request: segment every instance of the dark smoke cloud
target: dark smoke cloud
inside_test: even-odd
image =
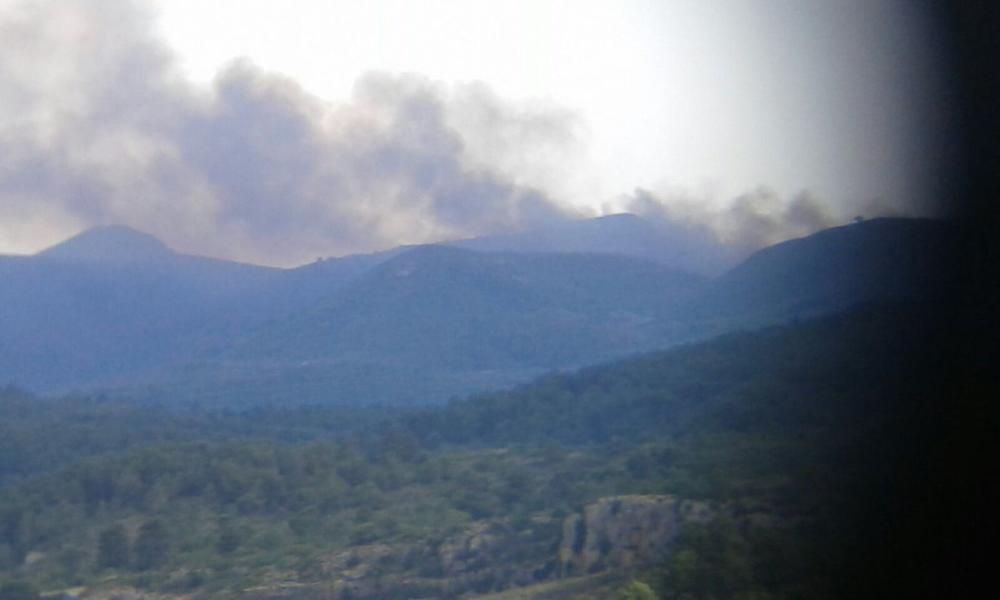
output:
[[[200,90],[178,75],[171,52],[152,34],[153,16],[128,0],[54,0],[18,3],[0,11],[0,224],[70,232],[93,224],[124,223],[153,233],[187,251],[286,265],[325,255],[371,250],[395,245],[492,233],[564,219],[570,212],[542,191],[560,160],[578,145],[579,123],[571,114],[547,107],[517,106],[504,102],[482,84],[446,87],[414,75],[367,74],[357,82],[352,100],[337,106],[312,95],[292,81],[239,60],[220,72],[210,90]]]
[[[708,247],[706,240],[713,239],[727,248],[719,254],[723,261],[746,255],[753,251],[786,239],[808,235],[822,229],[840,224],[825,208],[822,202],[806,189],[789,198],[784,198],[768,187],[760,187],[735,197],[721,207],[709,199],[674,190],[657,194],[641,188],[621,201],[624,209],[696,238]]]
[[[579,181],[578,165],[587,133],[579,117],[556,106],[505,102],[483,83],[444,85],[416,75],[369,73],[357,80],[351,99],[333,104],[309,93],[290,79],[239,60],[225,67],[207,88],[195,86],[178,72],[173,54],[154,34],[155,16],[134,0],[34,0],[0,3],[0,246],[33,237],[53,242],[91,225],[121,223],[151,232],[183,251],[271,264],[300,264],[316,257],[374,250],[401,244],[463,238],[533,227],[580,215],[571,205],[568,180]],[[678,251],[708,271],[756,248],[837,223],[808,191],[786,199],[763,187],[738,196],[722,207],[686,193],[637,191],[614,206],[658,221]]]
[[[728,207],[713,216],[713,225],[726,242],[740,248],[755,249],[790,238],[803,236],[836,224],[817,199],[809,191],[801,191],[789,200],[785,200],[772,190],[762,187],[736,197]]]

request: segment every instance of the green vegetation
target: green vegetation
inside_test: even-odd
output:
[[[0,491],[0,573],[17,585],[47,590],[121,585],[200,597],[247,597],[280,586],[302,589],[299,597],[456,597],[536,584],[539,598],[587,597],[556,585],[564,520],[599,498],[629,494],[666,494],[702,502],[714,516],[685,524],[665,555],[635,572],[610,573],[599,585],[622,598],[816,598],[848,596],[866,527],[883,516],[867,499],[892,490],[884,480],[924,430],[915,426],[912,439],[900,440],[892,424],[899,389],[923,399],[941,393],[930,373],[907,349],[918,343],[909,312],[866,309],[842,317],[743,334],[569,374],[552,375],[508,392],[492,393],[417,412],[346,412],[314,407],[222,413],[171,411],[108,400],[38,399],[9,388],[0,394],[0,409],[7,415],[4,462],[7,483]],[[871,354],[886,358],[873,366]]]
[[[371,429],[388,419],[398,417],[404,410],[378,407],[330,407],[298,406],[293,409],[265,405],[237,410],[203,410],[195,408],[169,408],[163,404],[146,404],[119,398],[74,396],[59,398],[35,397],[15,387],[0,388],[0,486],[26,477],[48,472],[90,456],[109,455],[152,444],[192,442],[219,442],[237,440],[268,440],[280,442],[305,442],[337,435],[343,436]]]
[[[854,312],[850,315],[750,333],[731,334],[712,341],[561,375],[552,375],[513,390],[481,395],[404,419],[404,426],[423,440],[458,445],[522,445],[630,443],[674,437],[689,437],[718,432],[807,434],[853,423],[891,407],[879,399],[892,395],[910,373],[909,352],[920,340],[908,325],[917,317],[903,310],[895,314],[874,308]]]
[[[548,449],[535,451],[477,450],[425,453],[389,443],[382,452],[366,456],[362,447],[339,443],[316,443],[294,446],[247,442],[216,445],[168,445],[136,450],[119,457],[89,459],[56,474],[19,485],[0,502],[8,569],[23,561],[28,552],[42,553],[32,570],[40,580],[63,586],[91,583],[113,572],[128,581],[153,581],[165,585],[169,573],[198,571],[202,580],[220,581],[230,572],[241,573],[238,584],[267,583],[270,573],[258,571],[261,565],[282,566],[300,580],[315,578],[324,555],[352,547],[378,543],[414,546],[409,568],[431,574],[441,572],[436,546],[477,520],[497,521],[510,536],[510,560],[542,564],[548,562],[551,545],[558,540],[562,517],[582,502],[615,493],[664,491],[664,482],[654,477],[636,477],[623,466],[634,457],[632,450],[610,455],[589,451]],[[154,579],[137,575],[153,571]]]

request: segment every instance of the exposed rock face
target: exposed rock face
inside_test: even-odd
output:
[[[512,586],[530,585],[548,579],[557,574],[556,563],[551,551],[556,533],[553,528],[545,527],[543,531],[528,530],[518,532],[506,525],[494,522],[479,522],[444,541],[438,548],[438,556],[444,578],[451,583],[451,590],[470,590],[477,593],[483,593]]]
[[[472,524],[437,544],[427,543],[389,545],[375,544],[357,546],[329,555],[322,560],[318,571],[325,583],[307,586],[299,589],[262,589],[244,597],[254,600],[311,600],[315,598],[326,600],[401,598],[456,598],[463,594],[480,594],[511,586],[529,585],[541,580],[555,571],[554,560],[550,569],[539,568],[534,555],[550,546],[553,540],[536,540],[502,523],[491,521],[481,521]]]
[[[645,565],[664,557],[685,523],[708,520],[712,512],[706,504],[689,500],[682,500],[672,496],[634,495],[603,498],[585,507],[583,514],[570,515],[564,522],[562,540],[559,551],[560,572],[561,576],[575,576],[609,569],[626,570]]]
[[[469,529],[444,541],[437,550],[444,575],[451,577],[473,573],[489,566],[490,560],[500,553],[502,546],[510,543],[511,533],[504,528],[496,524],[487,522],[481,522],[472,525]]]

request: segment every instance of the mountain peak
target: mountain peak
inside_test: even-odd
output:
[[[121,225],[110,225],[90,228],[64,241],[38,253],[39,256],[71,260],[113,262],[132,262],[159,259],[173,256],[173,251],[161,241],[152,235]]]

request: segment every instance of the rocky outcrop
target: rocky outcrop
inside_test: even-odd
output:
[[[705,503],[679,499],[672,496],[633,495],[602,498],[586,506],[582,514],[571,515],[564,521],[562,539],[559,550],[560,576],[576,576],[606,570],[628,570],[648,564],[664,557],[684,524],[693,521],[704,521],[711,518],[712,511]]]
[[[472,597],[504,591],[498,598],[577,598],[579,590],[614,581],[628,572],[665,558],[685,524],[712,519],[716,511],[705,503],[660,495],[632,495],[601,498],[587,505],[581,513],[568,516],[562,523],[561,536],[557,522],[538,515],[526,526],[491,520],[477,521],[443,539],[405,544],[366,544],[335,551],[319,559],[303,582],[293,573],[275,574],[274,581],[247,588],[230,596],[248,600],[372,600],[386,598],[448,598]],[[185,596],[154,595],[127,587],[109,587],[78,596],[82,600],[177,600]],[[557,543],[558,555],[552,552]]]
[[[396,544],[374,544],[355,546],[327,556],[320,562],[318,574],[325,584],[304,589],[279,591],[290,595],[280,597],[275,589],[255,590],[251,600],[296,599],[373,599],[391,597],[456,598],[464,594],[480,594],[513,586],[529,585],[552,576],[555,571],[555,562],[548,551],[555,540],[553,534],[543,539],[533,537],[531,530],[519,531],[500,521],[478,521],[437,543]]]
[[[503,547],[511,543],[511,532],[499,524],[488,522],[480,522],[474,524],[464,531],[449,538],[439,545],[438,555],[444,576],[452,577],[474,573],[490,566],[496,556],[501,553]]]

